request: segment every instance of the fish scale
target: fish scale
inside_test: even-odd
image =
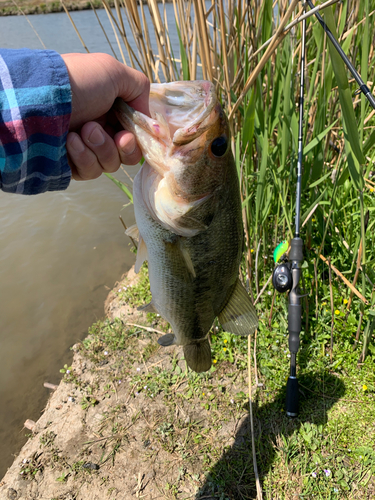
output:
[[[176,239],[175,234],[165,229],[152,219],[143,201],[141,189],[141,172],[134,178],[134,195],[135,213],[139,230],[147,247],[151,290],[154,305],[160,315],[167,319],[171,325],[176,337],[176,344],[187,345],[193,339],[202,339],[206,337],[207,333],[225,301],[228,287],[233,286],[238,276],[238,267],[242,251],[242,222],[238,215],[240,211],[238,200],[227,195],[223,197],[223,202],[207,231],[190,238],[176,237],[182,239],[182,243],[190,254],[196,274],[194,279],[187,270],[176,243],[169,243]],[[237,175],[233,165],[233,183],[237,185]],[[195,329],[196,323],[200,325],[199,332]],[[176,246],[175,250],[170,246]]]

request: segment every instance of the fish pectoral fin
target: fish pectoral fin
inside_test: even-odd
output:
[[[158,312],[154,305],[152,301],[150,303],[146,304],[143,305],[137,308],[137,310],[142,312],[149,313],[156,313]]]
[[[198,373],[204,372],[209,370],[211,366],[211,350],[210,345],[207,339],[202,342],[198,342],[190,344],[183,346],[183,350],[185,359],[188,366],[194,371]]]
[[[188,250],[185,246],[183,241],[180,237],[179,242],[179,247],[184,260],[187,268],[194,278],[196,277],[196,273],[195,272],[193,263],[190,254]]]
[[[247,292],[239,280],[238,278],[237,281],[232,292],[229,297],[226,304],[218,316],[218,318],[224,330],[231,333],[244,336],[247,336],[254,333],[258,325],[258,320],[256,311]]]
[[[175,236],[172,241],[164,240],[165,247],[166,251],[169,255],[174,266],[183,272],[183,278],[186,283],[191,283],[193,279],[196,275],[193,263],[189,252],[180,236]]]
[[[135,224],[126,229],[125,234],[131,238],[132,238],[138,241],[139,239],[139,230],[137,225]]]
[[[173,334],[166,334],[158,339],[157,341],[159,344],[160,345],[164,347],[172,345],[175,343],[175,335]]]
[[[135,273],[139,274],[138,273],[144,261],[148,260],[148,256],[147,247],[141,235],[139,235],[139,243],[137,251],[136,263],[135,264]]]

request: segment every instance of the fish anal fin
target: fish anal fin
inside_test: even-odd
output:
[[[185,359],[188,366],[194,371],[198,373],[204,372],[209,370],[211,366],[211,350],[210,345],[207,339],[202,342],[197,342],[183,346],[183,350]]]
[[[138,245],[136,261],[135,266],[135,273],[139,274],[138,273],[144,261],[148,260],[148,256],[147,247],[142,237],[140,235],[139,237],[139,245]]]
[[[154,305],[152,301],[150,303],[146,304],[143,305],[137,308],[137,310],[142,312],[149,313],[156,313],[158,312]]]
[[[175,335],[170,333],[171,334],[162,335],[164,336],[160,337],[157,341],[159,344],[160,345],[164,347],[172,345],[175,343]]]
[[[256,311],[247,292],[239,280],[238,278],[237,281],[224,307],[218,315],[218,318],[224,330],[231,333],[244,336],[247,336],[254,333],[258,325],[258,320]]]

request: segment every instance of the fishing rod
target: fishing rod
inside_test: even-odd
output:
[[[290,372],[287,383],[286,406],[286,414],[290,417],[296,417],[298,414],[298,407],[299,391],[296,370],[296,359],[300,344],[300,337],[302,318],[302,312],[301,297],[299,283],[302,271],[301,266],[304,259],[303,254],[303,241],[300,236],[300,223],[301,201],[303,146],[303,125],[304,91],[305,57],[306,27],[306,18],[302,22],[301,58],[300,81],[299,114],[298,147],[297,176],[296,199],[295,232],[294,238],[291,239],[289,254],[287,252],[289,246],[288,242],[283,242],[275,249],[274,256],[275,263],[282,261],[274,270],[272,280],[274,288],[281,293],[289,291],[288,318],[288,326],[289,336],[288,340],[290,355]]]
[[[301,298],[305,296],[301,294],[299,284],[302,272],[301,266],[304,259],[303,252],[303,241],[300,236],[300,224],[302,177],[303,145],[303,118],[304,96],[305,60],[306,32],[306,18],[302,22],[301,55],[299,113],[298,148],[296,193],[295,235],[290,242],[284,241],[274,250],[274,259],[276,266],[273,272],[272,281],[274,288],[281,293],[289,291],[288,316],[288,328],[289,336],[288,340],[290,355],[290,372],[287,383],[286,392],[286,414],[290,417],[298,417],[299,391],[296,367],[296,359],[300,344],[300,335],[302,323],[302,309]],[[359,91],[365,95],[371,105],[375,110],[375,98],[347,57],[332,33],[318,12],[314,13],[335,48],[359,85]],[[314,6],[311,0],[306,0],[305,9],[307,4],[312,10]]]
[[[330,40],[354,78],[359,86],[359,91],[363,93],[371,105],[374,110],[375,108],[375,99],[371,92],[358,73],[348,58],[338,42],[324,21],[319,12],[314,12],[315,16],[321,25]],[[312,0],[306,0],[306,2],[310,8],[310,9],[314,9],[315,7]]]

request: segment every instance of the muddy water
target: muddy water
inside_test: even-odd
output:
[[[25,440],[23,422],[27,419],[38,419],[48,396],[48,391],[43,388],[43,381],[57,383],[60,379],[59,369],[72,358],[69,347],[87,334],[87,328],[96,320],[103,317],[103,303],[109,289],[133,263],[134,256],[129,250],[129,242],[118,219],[120,214],[129,226],[134,220],[132,207],[122,208],[127,199],[112,182],[104,178],[84,183],[72,182],[67,191],[31,197],[16,196],[0,192],[0,479]],[[46,46],[59,52],[85,52],[66,15],[62,13],[33,16],[29,18]],[[0,46],[6,48],[42,48],[39,40],[25,18],[21,16],[0,18]],[[112,52],[99,27],[93,12],[85,11],[71,14],[90,51]],[[98,12],[107,30],[109,25],[104,11]],[[134,176],[137,170],[131,167],[130,172]]]
[[[0,462],[3,472],[24,439],[23,423],[27,418],[38,419],[47,396],[47,390],[43,388],[43,381],[57,383],[60,378],[59,369],[72,358],[69,346],[85,336],[87,329],[94,321],[103,317],[103,301],[116,280],[131,266],[134,258],[128,247],[128,242],[118,218],[120,212],[128,225],[133,223],[132,209],[121,212],[124,198],[116,187],[107,178],[85,183],[74,183],[66,192],[46,194],[36,198],[24,198],[0,193],[0,239],[1,243],[0,262],[0,383]]]

